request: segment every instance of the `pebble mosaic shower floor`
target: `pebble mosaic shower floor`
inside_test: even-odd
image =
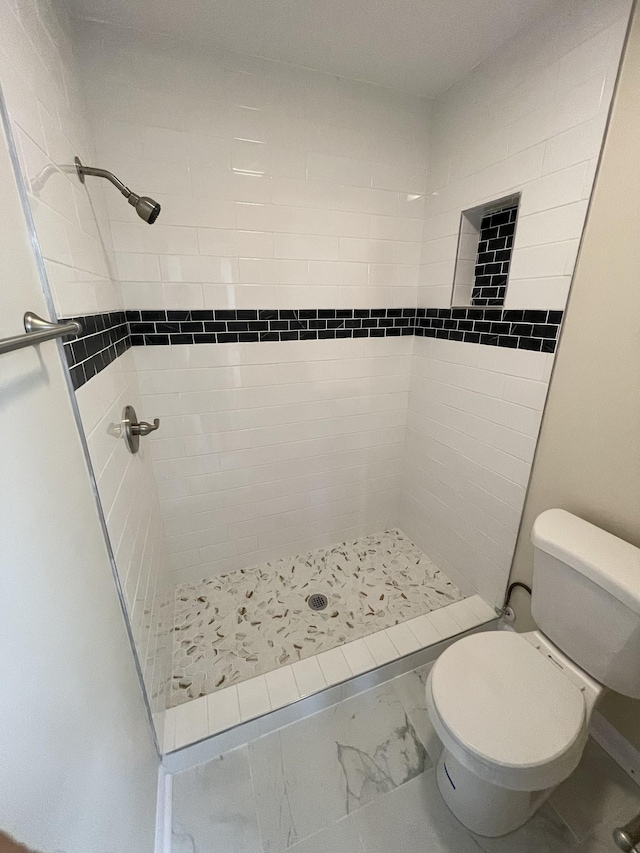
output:
[[[173,675],[169,705],[174,706],[360,638],[437,609],[465,597],[436,565],[399,530],[391,530],[330,547],[227,573],[200,582],[180,585],[176,590]],[[327,608],[321,611],[311,610],[306,600],[315,592],[327,596]]]

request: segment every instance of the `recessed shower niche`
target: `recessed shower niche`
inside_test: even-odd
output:
[[[504,305],[515,236],[520,200],[520,192],[512,195],[462,211],[461,217],[452,296],[452,307],[500,307]]]

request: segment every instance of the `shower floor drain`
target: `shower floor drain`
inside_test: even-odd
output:
[[[316,611],[320,611],[326,609],[328,602],[328,598],[324,594],[318,593],[314,593],[309,596],[307,600],[308,605],[312,610]]]

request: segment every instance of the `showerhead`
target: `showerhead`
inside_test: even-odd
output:
[[[79,179],[83,184],[87,175],[102,177],[110,181],[121,193],[135,209],[139,217],[149,224],[153,224],[159,216],[161,209],[161,205],[152,198],[145,196],[139,196],[133,192],[126,186],[112,173],[106,170],[100,168],[83,166],[83,165],[77,156],[74,162]]]
[[[161,209],[161,205],[150,197],[145,196],[139,197],[132,192],[128,198],[129,203],[134,206],[137,213],[143,220],[149,224],[153,224],[159,216]]]

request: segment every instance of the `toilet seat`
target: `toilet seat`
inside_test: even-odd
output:
[[[520,635],[510,632],[495,631],[476,634],[457,641],[441,654],[431,670],[427,684],[427,705],[432,722],[445,747],[459,762],[485,780],[515,790],[535,791],[553,787],[568,776],[578,764],[587,738],[589,715],[582,690],[551,660]]]

